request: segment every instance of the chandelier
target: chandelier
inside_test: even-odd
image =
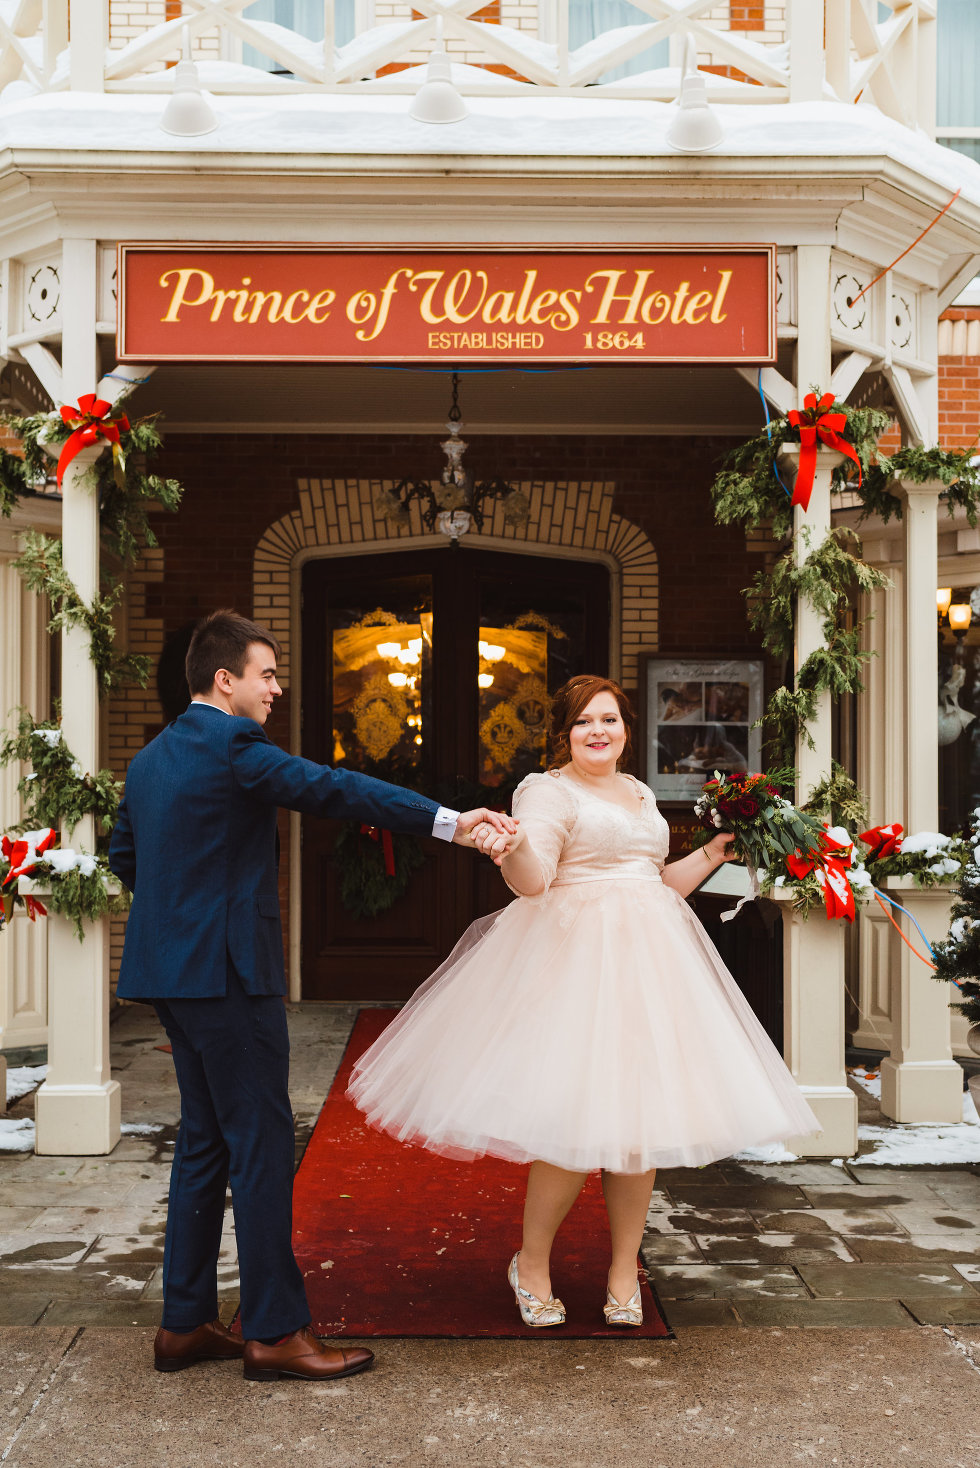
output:
[[[506,481],[498,478],[477,483],[462,461],[468,445],[461,435],[463,425],[459,399],[459,372],[452,372],[452,398],[446,426],[450,437],[439,445],[446,459],[439,484],[405,478],[391,489],[381,491],[375,502],[376,511],[390,523],[396,526],[409,524],[410,518],[409,507],[414,500],[420,502],[422,522],[431,530],[437,530],[455,543],[475,525],[478,531],[482,529],[486,514],[485,507],[487,500],[502,499],[505,524],[513,526],[525,525],[529,516],[529,500],[523,492]]]

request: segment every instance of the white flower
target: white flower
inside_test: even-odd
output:
[[[715,811],[712,816],[712,823],[719,829],[723,828],[724,823],[722,817]]]
[[[60,728],[54,727],[39,727],[34,729],[33,734],[40,739],[52,749],[62,741],[62,734]]]

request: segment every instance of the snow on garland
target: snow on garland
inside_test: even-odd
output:
[[[55,829],[48,827],[13,836],[5,835],[0,843],[0,931],[7,926],[16,905],[23,905],[32,921],[52,911],[71,919],[76,937],[83,942],[85,921],[95,921],[125,903],[125,899],[112,894],[114,880],[104,857],[89,852],[57,847]]]
[[[942,981],[959,984],[960,998],[953,1006],[973,1024],[980,1023],[980,807],[972,813],[967,844],[967,858],[963,865],[956,890],[956,899],[951,911],[951,923],[948,938],[932,946],[936,980]]]

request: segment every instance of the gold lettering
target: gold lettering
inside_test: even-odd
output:
[[[281,315],[282,297],[280,292],[274,290],[270,292],[256,291],[252,293],[253,304],[248,319],[253,324],[258,321],[267,302],[269,303],[268,318],[271,322],[279,321]]]
[[[233,317],[236,321],[243,322],[247,320],[245,313],[247,308],[248,294],[247,290],[232,290],[214,289],[209,298],[214,302],[210,318],[212,324],[217,322],[225,305],[228,300],[233,300],[237,303],[233,309]]]
[[[542,318],[540,312],[549,310],[558,300],[558,293],[552,290],[545,290],[538,295],[532,304],[530,312],[530,320],[537,325],[547,324],[548,317]]]
[[[689,293],[690,281],[682,281],[675,291],[674,303],[670,315],[671,322],[675,325],[680,324],[681,320],[681,314],[684,303]]]
[[[382,289],[378,314],[373,329],[369,332],[360,329],[356,333],[357,339],[363,341],[371,341],[377,338],[383,330],[387,322],[393,296],[396,290],[399,277],[403,275],[411,276],[411,269],[407,267],[401,267],[390,275]],[[369,319],[369,315],[363,318],[365,323]]]
[[[329,309],[336,297],[336,293],[328,288],[316,293],[310,303],[305,313],[306,317],[314,324],[324,324],[330,315]],[[318,314],[321,310],[324,314],[322,316]]]
[[[641,309],[641,317],[644,323],[650,325],[659,325],[664,321],[671,307],[671,298],[667,293],[658,291],[644,299]],[[655,318],[649,313],[656,307],[660,307],[660,314]]]
[[[160,277],[159,284],[165,289],[172,277],[176,275],[177,279],[167,312],[162,318],[162,322],[173,323],[178,322],[181,307],[185,305],[192,307],[201,305],[210,299],[214,290],[214,277],[207,272],[196,268],[184,268],[169,271]],[[188,287],[193,277],[197,277],[201,282],[199,295],[194,299],[188,299]]]
[[[300,289],[290,294],[286,299],[283,308],[283,318],[291,324],[299,324],[306,313],[305,306],[297,317],[292,314],[295,305],[301,297],[308,304],[310,299],[308,291]]]
[[[522,325],[526,324],[529,318],[528,312],[530,297],[538,274],[537,269],[525,271],[525,279],[517,306],[515,316],[517,323]]]
[[[462,311],[462,307],[473,281],[473,273],[468,268],[457,272],[447,285],[444,301],[447,318],[458,324],[464,324],[470,320],[479,312],[485,298],[489,279],[483,270],[476,272],[477,279],[482,279],[482,288],[479,300],[474,308],[467,314]],[[465,277],[465,282],[460,286]]]
[[[366,323],[374,313],[377,308],[377,300],[373,293],[362,290],[349,299],[346,306],[346,315],[351,322],[356,325]]]
[[[441,270],[414,272],[409,281],[409,286],[413,293],[417,291],[419,282],[430,281],[429,289],[424,293],[420,306],[420,313],[425,321],[431,324],[440,324],[446,320],[445,314],[440,316],[435,314],[433,307],[433,294],[445,275]]]
[[[636,282],[630,296],[617,294],[617,286],[626,272],[621,270],[604,270],[595,272],[586,279],[585,290],[590,293],[595,289],[592,285],[592,281],[605,278],[606,286],[602,301],[597,313],[592,319],[592,324],[605,324],[609,322],[609,311],[615,301],[626,302],[627,309],[618,322],[621,325],[632,325],[637,323],[637,312],[640,308],[644,290],[653,271],[649,270],[635,272]]]
[[[565,331],[573,328],[579,321],[579,313],[577,307],[582,297],[582,291],[569,289],[561,292],[559,296],[559,303],[562,308],[553,318],[552,325],[556,330]]]
[[[722,313],[721,309],[732,275],[732,271],[728,270],[719,271],[720,280],[710,318],[711,324],[719,324],[727,318],[727,313]]]
[[[482,320],[489,325],[497,322],[510,323],[514,318],[514,296],[512,291],[497,291],[489,296],[484,307]]]
[[[709,291],[701,291],[692,296],[682,315],[682,321],[693,325],[702,324],[707,310],[713,299],[713,293]]]

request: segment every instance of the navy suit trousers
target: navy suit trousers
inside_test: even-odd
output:
[[[246,1339],[280,1337],[311,1322],[301,1274],[292,1251],[293,1120],[288,1093],[289,1044],[284,1003],[280,996],[247,994],[229,965],[225,997],[157,1000],[154,1005],[171,1043],[181,1101],[181,1122],[174,1155],[165,1242],[163,1327],[188,1332],[218,1316],[217,1266],[227,1185],[231,1188],[239,1262],[242,1332]]]

